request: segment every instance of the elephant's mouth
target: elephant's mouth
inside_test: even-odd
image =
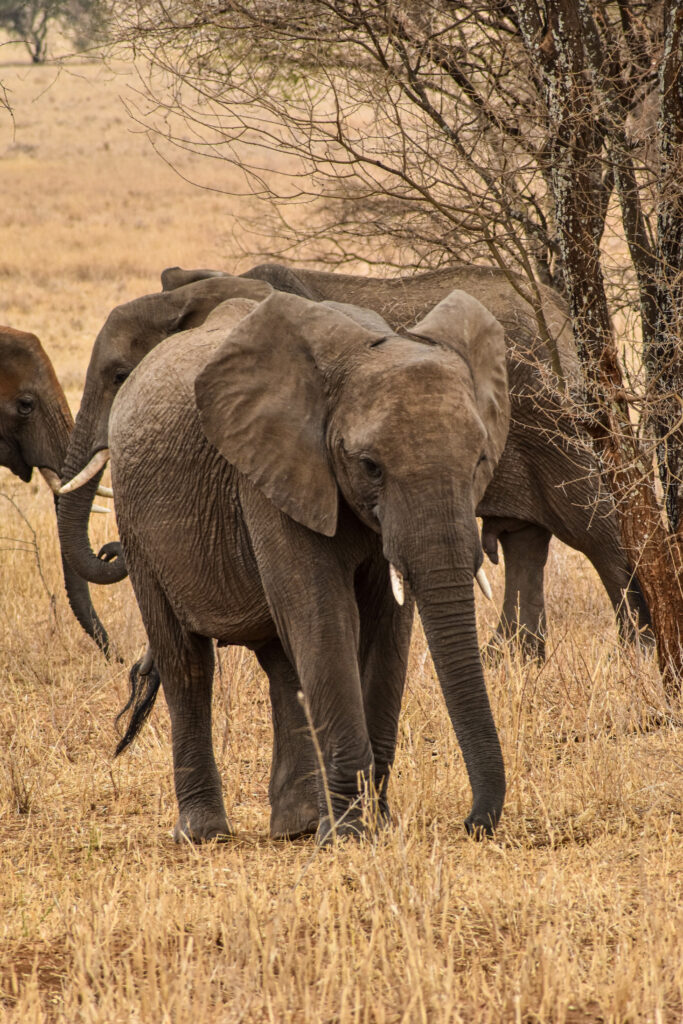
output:
[[[5,464],[10,471],[20,478],[23,482],[28,483],[32,478],[33,467],[26,462],[17,450],[12,450],[9,453],[5,462],[0,461],[0,465]]]

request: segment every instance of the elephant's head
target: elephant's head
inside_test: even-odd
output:
[[[98,558],[91,549],[87,526],[94,493],[108,458],[108,424],[111,407],[121,385],[148,352],[170,335],[199,326],[216,306],[230,298],[243,297],[261,301],[273,291],[267,283],[223,275],[212,275],[172,289],[142,297],[117,307],[110,313],[95,342],[89,365],[80,409],[62,469],[63,483],[59,508],[59,528],[62,551],[70,564],[83,579],[102,584],[117,582],[125,577],[126,571],[118,544],[107,545]]]
[[[0,465],[7,467],[24,481],[30,481],[34,467],[38,468],[55,494],[59,489],[61,468],[66,454],[73,423],[68,403],[49,359],[36,335],[0,326]],[[107,654],[108,638],[92,606],[87,585],[64,561],[64,574],[67,596],[78,620],[86,631]]]
[[[469,826],[490,828],[500,814],[505,786],[501,752],[485,689],[476,634],[473,581],[483,559],[474,512],[503,450],[510,420],[503,328],[475,298],[454,290],[405,336],[397,336],[375,313],[309,302],[293,295],[273,294],[238,326],[196,380],[196,399],[203,427],[209,440],[282,511],[311,530],[330,536],[336,533],[340,495],[367,526],[381,535],[384,554],[391,566],[395,596],[402,601],[402,577],[416,599],[447,706],[465,757],[475,797]]]
[[[41,470],[51,484],[59,474],[66,451],[73,422],[67,402],[49,359],[35,335],[6,327],[0,327],[0,464],[7,467],[24,481],[30,481],[34,466]]]

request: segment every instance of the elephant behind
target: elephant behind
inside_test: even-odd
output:
[[[39,470],[53,491],[58,492],[61,466],[64,460],[73,424],[67,401],[50,361],[36,335],[7,327],[0,327],[0,466],[4,466],[25,482],[30,481],[34,467]],[[88,635],[92,637],[105,654],[109,653],[109,639],[92,605],[87,583],[63,560],[64,577],[67,596],[76,617]],[[56,506],[59,500],[55,493]]]
[[[387,785],[394,754],[415,598],[472,786],[474,804],[465,824],[470,831],[491,831],[500,817],[505,789],[502,755],[485,688],[476,632],[473,581],[482,561],[475,511],[503,450],[510,414],[502,328],[486,309],[469,296],[455,290],[414,326],[410,337],[399,337],[373,313],[335,308],[276,292],[257,305],[241,300],[225,301],[199,329],[166,341],[147,356],[122,387],[112,407],[109,438],[119,529],[156,668],[134,669],[133,715],[119,749],[128,743],[149,711],[161,679],[171,716],[175,783],[179,809],[176,838],[207,839],[229,832],[211,740],[212,638],[252,648],[269,678],[274,724],[271,832],[292,835],[318,826],[318,837],[364,831],[360,800],[366,787],[376,794],[379,820],[388,818]],[[322,752],[327,789],[315,783],[316,764],[298,691],[302,690]]]

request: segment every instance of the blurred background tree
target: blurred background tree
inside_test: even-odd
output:
[[[0,27],[24,43],[34,63],[42,63],[47,59],[49,37],[56,28],[80,51],[92,44],[102,41],[107,14],[106,0],[0,0]]]

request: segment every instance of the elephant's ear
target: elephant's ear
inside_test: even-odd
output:
[[[164,269],[161,274],[162,291],[170,291],[197,281],[212,278],[227,276],[223,271],[204,269],[184,270],[178,266]]]
[[[158,298],[163,308],[164,334],[169,335],[193,328],[202,324],[213,309],[221,303],[231,298],[245,298],[260,302],[272,293],[273,289],[267,283],[226,275],[206,278],[161,293]]]
[[[282,511],[301,524],[324,535],[333,536],[337,528],[338,500],[337,484],[328,459],[326,429],[328,410],[327,389],[334,379],[335,367],[344,363],[344,357],[382,337],[355,323],[342,314],[297,296],[276,292],[237,325],[195,381],[196,401],[205,435],[227,460],[252,481]]]
[[[441,346],[457,352],[469,366],[472,374],[477,407],[488,434],[487,455],[492,472],[503,450],[507,436],[510,413],[508,383],[505,358],[505,341],[503,327],[477,299],[460,290],[454,290],[425,316],[418,324],[410,329],[411,334],[430,340]]]

